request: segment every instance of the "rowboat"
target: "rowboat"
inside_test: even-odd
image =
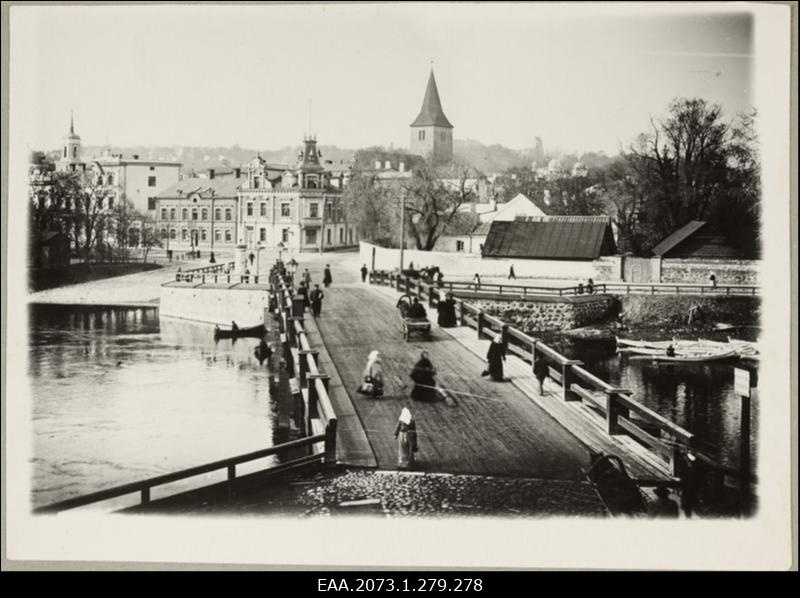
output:
[[[225,329],[215,328],[214,333],[214,339],[220,339],[249,337],[258,338],[262,338],[266,331],[265,326],[262,324],[254,326],[239,328],[235,330],[231,329]]]
[[[726,351],[728,352],[706,353],[684,354],[683,355],[677,354],[673,356],[668,356],[665,354],[655,355],[651,356],[654,361],[677,362],[699,362],[718,361],[727,359],[738,356],[737,355],[736,351]]]

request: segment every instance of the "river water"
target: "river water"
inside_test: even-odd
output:
[[[253,357],[254,339],[213,341],[211,326],[159,317],[157,307],[138,308],[32,305],[29,372],[32,392],[33,456],[33,502],[36,506],[274,445],[274,406],[269,395],[268,370]],[[733,393],[733,363],[681,364],[658,363],[616,354],[613,342],[565,341],[552,346],[567,355],[582,360],[588,370],[613,384],[633,390],[637,400],[696,434],[705,453],[733,467],[738,464],[740,400]],[[757,430],[757,399],[753,403],[752,429]]]
[[[222,340],[215,344],[211,326],[160,317],[156,307],[135,308],[34,305],[30,311],[31,325],[29,371],[32,395],[33,455],[33,505],[38,506],[101,489],[272,446],[274,410],[270,400],[268,371],[253,356],[256,339]]]
[[[612,385],[632,390],[635,399],[656,412],[695,434],[700,450],[721,463],[733,467],[739,467],[741,399],[735,395],[733,385],[735,367],[748,369],[757,381],[757,368],[751,363],[734,360],[699,363],[676,363],[658,362],[624,353],[616,353],[616,341],[578,340],[563,340],[550,344],[566,356],[583,361],[586,369]],[[751,432],[750,445],[753,465],[757,459],[758,399],[751,400]]]

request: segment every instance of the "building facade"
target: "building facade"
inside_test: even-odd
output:
[[[453,160],[453,126],[446,117],[443,111],[433,71],[431,70],[421,110],[414,122],[410,126],[411,137],[410,152],[430,159],[436,164],[447,164]]]
[[[350,174],[346,169],[324,167],[315,137],[307,136],[296,165],[281,172],[258,157],[250,164],[247,177],[239,191],[240,242],[252,251],[264,247],[274,248],[279,245],[291,251],[304,252],[319,252],[352,246],[358,243],[356,229],[347,223],[341,193]]]
[[[97,184],[114,188],[117,195],[117,200],[124,197],[130,201],[136,210],[144,213],[155,208],[153,198],[162,191],[176,184],[180,179],[181,163],[161,160],[142,160],[138,154],[127,158],[120,154],[115,154],[108,151],[90,162],[90,168]]]

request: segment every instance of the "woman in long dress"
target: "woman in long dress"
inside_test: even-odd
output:
[[[505,359],[505,349],[502,340],[502,336],[498,334],[491,343],[487,353],[488,371],[493,380],[500,382],[504,381],[503,362]]]
[[[429,358],[427,351],[422,351],[420,358],[409,375],[415,384],[410,394],[412,399],[423,401],[434,401],[436,398],[436,382],[434,377],[437,372]]]
[[[331,270],[330,269],[330,265],[326,265],[324,270],[323,281],[324,286],[327,287],[331,284],[332,280]]]
[[[446,298],[440,301],[437,306],[438,314],[438,323],[440,327],[454,327],[457,323],[455,311],[455,303],[453,299],[453,295],[451,293],[447,293]]]
[[[398,466],[402,469],[412,469],[415,463],[415,453],[418,449],[416,425],[412,415],[408,408],[403,408],[399,417],[394,433],[394,437],[398,439]]]
[[[379,351],[373,351],[369,354],[366,366],[363,373],[364,382],[372,383],[372,390],[371,394],[372,398],[382,398],[384,385],[383,374],[383,370]]]

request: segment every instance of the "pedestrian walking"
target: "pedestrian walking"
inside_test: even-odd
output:
[[[303,273],[302,278],[303,281],[308,289],[312,288],[311,287],[312,279],[311,280],[311,275],[308,269],[306,268]]]
[[[419,359],[411,371],[410,376],[414,383],[414,386],[410,394],[412,399],[422,401],[435,401],[437,396],[435,375],[436,371],[430,359],[427,351],[422,351]]]
[[[252,266],[255,260],[255,254],[251,252],[248,257],[251,266]]]
[[[539,386],[539,395],[543,397],[544,393],[543,384],[548,375],[549,371],[548,365],[543,357],[539,357],[535,362],[533,370],[535,378],[537,379]]]
[[[710,283],[712,287],[716,288],[717,284],[717,280],[716,275],[712,273],[709,278]]]
[[[516,277],[513,264],[510,266],[508,277],[509,280],[516,280]]]
[[[417,433],[416,424],[412,415],[409,409],[404,407],[401,412],[394,432],[394,436],[398,441],[398,467],[402,469],[413,469],[415,462],[415,454],[418,450]]]
[[[297,291],[297,295],[303,297],[303,304],[304,308],[308,307],[310,303],[309,298],[309,294],[308,289],[305,285],[305,283],[301,281],[298,287]]]
[[[314,317],[319,317],[321,312],[322,301],[324,297],[324,293],[322,291],[319,287],[319,285],[315,285],[315,288],[311,292],[309,297],[311,305],[312,311]]]
[[[377,351],[372,351],[368,357],[366,366],[363,372],[363,381],[357,390],[358,393],[367,395],[378,400],[383,397],[384,382],[383,377],[383,371],[380,353]]]
[[[452,293],[447,293],[444,300],[440,300],[437,305],[438,317],[438,326],[447,328],[456,326],[457,322],[455,308],[455,302]]]
[[[441,270],[439,270],[437,274],[437,284],[438,288],[443,288],[444,282],[443,283],[444,276]]]
[[[480,289],[481,282],[480,277],[478,273],[476,273],[473,278],[473,283],[476,291]]]
[[[324,269],[323,279],[323,283],[326,288],[330,285],[332,281],[332,277],[331,273],[330,266],[331,265],[327,264]]]
[[[366,264],[364,264],[361,268],[360,270],[361,274],[362,282],[366,282],[368,271]]]
[[[503,367],[503,361],[505,361],[505,350],[502,339],[502,335],[498,334],[491,343],[487,355],[488,367],[487,372],[494,381],[501,382],[505,381]]]

